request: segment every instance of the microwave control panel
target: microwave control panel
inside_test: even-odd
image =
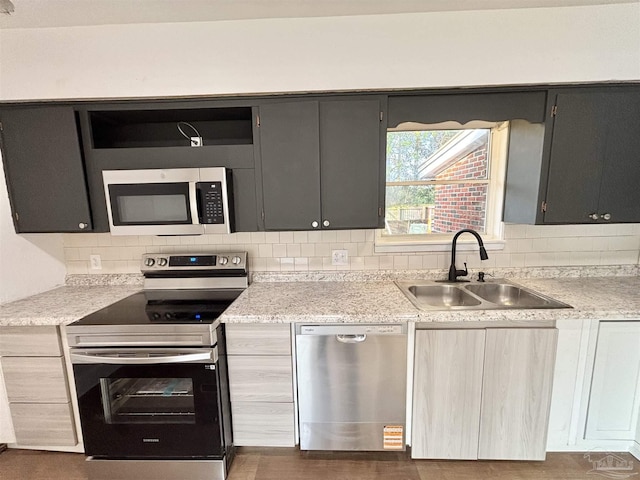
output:
[[[225,224],[224,211],[223,188],[222,182],[217,181],[211,182],[199,182],[195,184],[199,195],[200,213],[200,224]]]

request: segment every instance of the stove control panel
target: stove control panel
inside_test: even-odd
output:
[[[231,270],[247,270],[247,252],[226,252],[224,253],[162,254],[163,253],[147,254],[143,255],[141,270],[143,274],[151,272],[173,272],[188,270],[218,271]]]

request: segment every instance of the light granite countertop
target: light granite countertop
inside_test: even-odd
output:
[[[416,321],[419,313],[393,282],[352,282],[324,281],[322,282],[300,282],[254,283],[221,315],[221,321],[228,323],[249,323],[334,322],[338,323],[347,322],[372,323]]]
[[[505,321],[518,323],[522,322],[551,321],[562,319],[596,319],[611,320],[640,319],[640,276],[625,277],[611,276],[607,277],[553,278],[510,278],[509,280],[571,305],[573,309],[527,309],[505,310],[439,311],[420,311],[408,300],[391,280],[347,281],[326,280],[322,281],[255,282],[222,314],[221,321],[229,323],[285,323],[290,322],[339,323],[356,322],[360,323],[445,322]],[[101,279],[99,285],[89,282],[62,287],[0,306],[0,326],[15,325],[53,325],[70,323],[140,290],[142,286],[134,281],[130,284],[108,285]]]
[[[67,324],[111,304],[140,290],[141,285],[120,285],[116,286],[65,286],[9,303],[0,306],[0,326],[22,326]]]
[[[458,322],[497,321],[514,322],[555,321],[561,319],[640,319],[640,277],[608,277],[582,278],[537,279],[510,279],[512,283],[517,283],[575,307],[570,309],[532,309],[431,311],[417,310],[392,281],[366,282],[304,282],[254,283],[222,314],[221,321],[228,323],[336,322],[383,323],[411,321],[422,322]]]

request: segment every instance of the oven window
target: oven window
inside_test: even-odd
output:
[[[100,378],[100,384],[105,420],[107,424],[153,423],[158,424],[195,424],[195,410],[193,390],[193,382],[191,378]]]

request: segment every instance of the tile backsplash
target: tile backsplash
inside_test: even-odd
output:
[[[170,237],[138,236],[112,236],[108,233],[64,234],[64,254],[68,274],[121,273],[139,273],[141,254],[148,253],[247,251],[250,259],[250,270],[256,272],[398,270],[423,270],[448,268],[451,254],[447,251],[411,253],[374,253],[375,230],[341,230],[336,231],[280,232],[244,232],[225,235],[213,235]],[[640,224],[536,226],[509,224],[504,226],[504,250],[489,250],[489,260],[482,262],[482,269],[499,268],[617,265],[637,265],[640,260]],[[460,267],[467,261],[469,268],[481,267],[474,239],[469,236],[474,245],[470,251],[458,251],[456,264]],[[348,266],[332,266],[331,250],[348,250]],[[101,255],[102,270],[91,270],[89,255]]]

